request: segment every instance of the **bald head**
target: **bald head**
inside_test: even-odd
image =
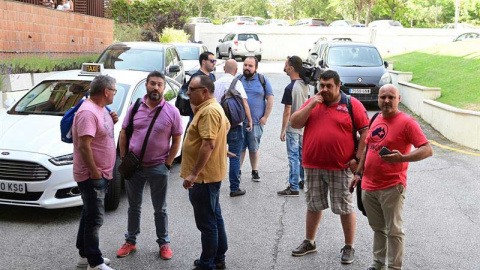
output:
[[[398,111],[398,106],[400,102],[401,98],[399,91],[394,85],[390,84],[386,84],[379,89],[378,102],[379,108],[381,109],[383,117],[389,117],[395,115]]]
[[[235,76],[237,72],[237,64],[236,60],[232,59],[230,59],[225,62],[224,69],[225,73],[231,74],[231,75]]]

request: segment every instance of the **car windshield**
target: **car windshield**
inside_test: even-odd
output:
[[[245,41],[249,39],[254,39],[258,41],[258,36],[255,34],[238,34],[238,40],[241,41]]]
[[[318,19],[312,19],[312,25],[323,26],[327,26],[326,22],[324,20]]]
[[[376,48],[372,47],[354,46],[340,46],[336,47],[331,47],[328,52],[327,61],[328,65],[343,66],[354,66],[369,67],[380,66],[383,64],[379,53]]]
[[[196,21],[198,23],[211,23],[211,20],[207,18],[197,18]]]
[[[389,24],[392,26],[403,26],[399,23],[401,22],[395,21],[389,21]]]
[[[28,114],[51,115],[64,115],[66,111],[73,107],[84,98],[85,98],[90,86],[90,81],[66,80],[56,80],[54,81],[44,81],[31,90],[24,96],[20,100],[9,112],[11,114]],[[130,86],[125,84],[121,84],[117,83],[114,88],[118,91],[115,95],[113,103],[107,106],[112,110],[120,114],[126,95]]]
[[[176,48],[180,55],[181,60],[198,60],[200,54],[199,51],[199,47],[194,46],[182,45],[175,45]]]
[[[240,17],[240,21],[252,22],[256,22],[254,18],[252,17]]]
[[[163,50],[155,50],[135,49],[125,46],[120,47],[115,47],[108,49],[102,54],[97,62],[99,63],[103,63],[106,69],[115,69],[130,70],[149,71],[157,70],[163,72],[165,68],[164,65],[164,55]]]

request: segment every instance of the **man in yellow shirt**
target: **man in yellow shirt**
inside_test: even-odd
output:
[[[187,93],[190,98],[190,103],[195,105],[195,114],[186,135],[182,150],[182,163],[180,175],[184,180],[183,187],[189,190],[189,197],[193,207],[196,224],[201,233],[202,249],[200,259],[194,261],[195,269],[225,269],[225,254],[228,248],[226,232],[219,202],[219,197],[221,182],[226,176],[227,142],[227,135],[230,124],[222,108],[215,98],[213,81],[207,76],[200,75],[191,79]]]

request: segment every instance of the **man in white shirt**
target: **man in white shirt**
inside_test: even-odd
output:
[[[240,165],[240,156],[243,140],[243,128],[241,123],[239,125],[231,127],[227,135],[228,151],[236,155],[229,158],[229,169],[230,191],[230,196],[233,197],[244,195],[247,191],[239,189],[240,181],[239,175]],[[218,102],[220,102],[225,93],[229,88],[237,72],[237,63],[233,58],[226,61],[224,68],[225,75],[214,83],[215,85],[215,90],[214,95]],[[238,80],[234,88],[234,89],[238,91],[243,99],[243,103],[247,117],[248,123],[245,123],[250,130],[252,129],[252,120],[249,107],[247,101],[247,96],[242,83]]]

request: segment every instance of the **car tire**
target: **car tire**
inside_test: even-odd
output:
[[[121,195],[122,187],[122,182],[123,178],[119,172],[118,169],[118,165],[119,167],[121,161],[120,160],[119,156],[117,156],[114,169],[113,172],[113,179],[109,181],[107,192],[105,196],[105,210],[108,211],[116,210],[118,208]]]
[[[214,56],[218,59],[222,59],[222,57],[221,56],[218,48],[216,48],[216,56]]]
[[[261,61],[262,57],[261,55],[256,55],[256,57],[259,63]]]
[[[235,59],[235,57],[232,52],[231,49],[229,49],[228,54],[229,59]]]

